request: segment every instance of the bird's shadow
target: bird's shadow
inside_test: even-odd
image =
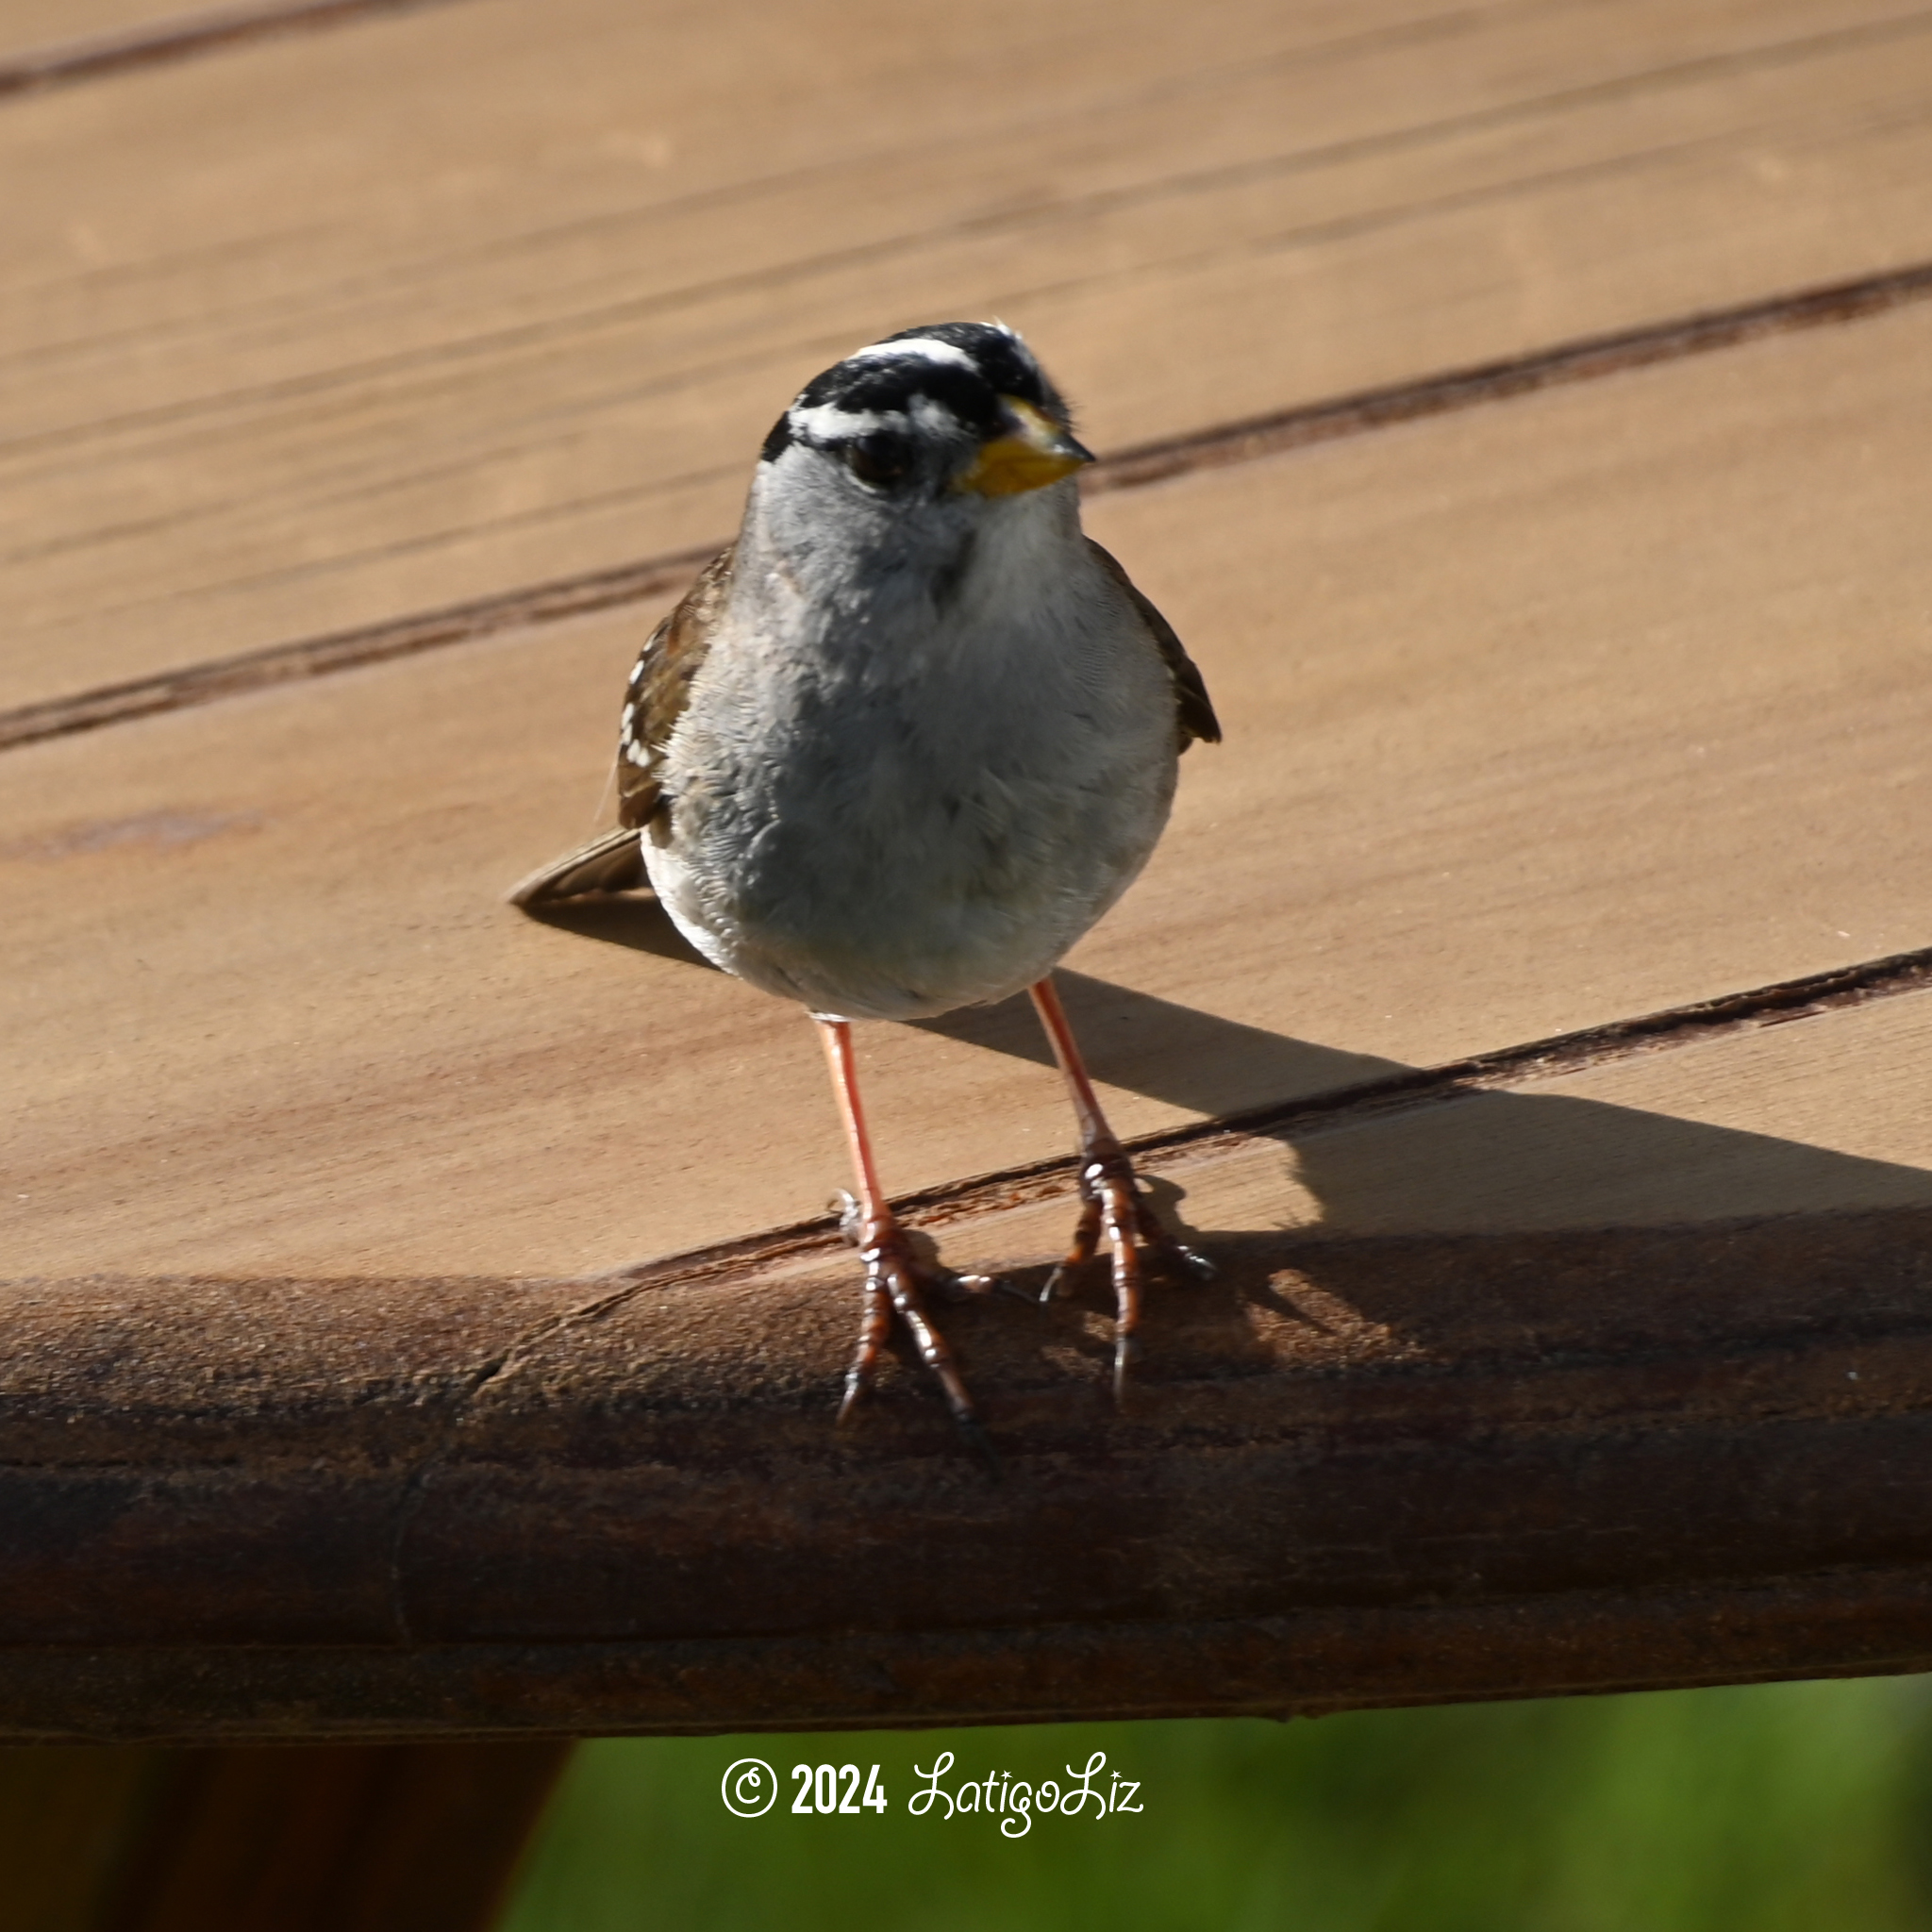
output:
[[[1065,970],[1055,976],[1095,1079],[1213,1119],[1262,1112],[1256,1131],[1291,1150],[1296,1183],[1314,1199],[1323,1230],[1377,1234],[1644,1224],[1880,1206],[1932,1206],[1932,1172],[1574,1095],[1432,1083],[1407,1105],[1270,1127],[1264,1112],[1320,1096],[1326,1109],[1353,1091],[1374,1094],[1421,1071],[1397,1060],[1306,1042]],[[916,1023],[921,1028],[1052,1069],[1052,1055],[1024,995],[998,1005]]]
[[[1440,1085],[1404,1104],[1255,1128],[1281,1145],[1281,1215],[1269,1225],[1196,1225],[1182,1188],[1156,1174],[1148,1183],[1161,1218],[1222,1264],[1217,1282],[1147,1301],[1149,1358],[1184,1357],[1189,1335],[1222,1354],[1241,1347],[1257,1307],[1305,1324],[1364,1321],[1426,1347],[1443,1336],[1452,1303],[1465,1333],[1472,1312],[1465,1295],[1445,1296],[1440,1272],[1390,1262],[1405,1242],[1465,1255],[1468,1277],[1513,1284],[1493,1293],[1492,1317],[1518,1334],[1574,1317],[1579,1274],[1561,1256],[1590,1250],[1589,1281],[1603,1293],[1607,1229],[1627,1242],[1775,1218],[1932,1209],[1932,1172],[1793,1141],[1568,1094]],[[1055,976],[1095,1079],[1212,1120],[1374,1091],[1418,1072],[1399,1061],[1294,1039],[1064,969]],[[627,894],[543,911],[544,923],[603,941],[705,966],[651,897]],[[922,1031],[1033,1064],[1057,1080],[1051,1053],[1024,994],[913,1024]],[[1042,1311],[1036,1347],[1079,1354],[1101,1378],[1108,1294],[1104,1268],[1092,1270],[1065,1303]],[[1009,1302],[998,1297],[944,1316],[972,1354],[1010,1355]],[[1284,1298],[1271,1283],[1289,1224],[1298,1268],[1326,1292]],[[1038,1291],[1051,1262],[1041,1256],[1011,1271],[1019,1288]],[[1541,1256],[1534,1270],[1495,1260],[1506,1253]],[[990,1258],[947,1252],[951,1266],[976,1269]]]
[[[653,893],[591,894],[569,901],[524,908],[525,915],[544,925],[590,939],[710,971],[716,971],[685,939]]]
[[[1282,1220],[1269,1227],[1196,1222],[1182,1191],[1158,1173],[1147,1181],[1163,1220],[1220,1265],[1217,1281],[1144,1300],[1145,1379],[1187,1378],[1194,1367],[1274,1359],[1261,1332],[1285,1321],[1315,1334],[1374,1332],[1423,1357],[1494,1348],[1512,1353],[1536,1337],[1550,1348],[1618,1348],[1691,1331],[1840,1328],[1891,1291],[1878,1284],[1887,1255],[1932,1236],[1932,1174],[1924,1169],[1567,1093],[1494,1090],[1446,1080],[1373,1107],[1338,1106],[1352,1090],[1379,1102],[1420,1070],[1256,1028],[1065,970],[1056,978],[1096,1079],[1216,1119],[1261,1109],[1255,1136],[1279,1144]],[[1052,1069],[1052,1055],[1024,997],[918,1024],[927,1030]],[[1060,1354],[1077,1353],[1096,1389],[1106,1386],[1108,1280],[1096,1268],[1052,1324]],[[1864,1242],[1874,1258],[1861,1283],[1845,1256]],[[1319,1097],[1323,1115],[1293,1118],[1295,1101]],[[1043,1265],[1023,1272],[1026,1287],[1045,1280]]]

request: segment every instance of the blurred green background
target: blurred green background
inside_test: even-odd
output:
[[[591,1742],[579,1750],[525,1870],[505,1932],[809,1932],[891,1926],[914,1931],[1241,1932],[1932,1932],[1932,1677],[1798,1684],[1344,1715],[1290,1724],[1235,1720]],[[943,1750],[956,1754],[948,1788],[995,1770],[1036,1783],[1105,1750],[1108,1768],[1141,1783],[1141,1814],[1041,1818],[1015,1840],[986,1816],[909,1818],[905,1804]],[[791,1816],[791,1764],[878,1764],[891,1807],[885,1816]],[[719,1787],[726,1766],[751,1754],[776,1769],[782,1794],[768,1816],[741,1821],[725,1812]]]

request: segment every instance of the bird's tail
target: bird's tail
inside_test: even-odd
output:
[[[621,826],[525,876],[505,894],[507,903],[527,908],[594,892],[619,892],[641,887],[647,882],[639,830]]]

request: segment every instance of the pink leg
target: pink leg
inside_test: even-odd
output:
[[[1066,1082],[1079,1129],[1081,1209],[1070,1251],[1047,1284],[1041,1299],[1050,1299],[1068,1274],[1094,1257],[1104,1230],[1110,1255],[1118,1314],[1113,1385],[1116,1401],[1124,1395],[1128,1363],[1139,1355],[1138,1328],[1146,1258],[1154,1258],[1201,1278],[1214,1273],[1204,1257],[1180,1244],[1160,1225],[1141,1192],[1132,1166],[1104,1116],[1055,986],[1050,977],[1032,985],[1030,993]]]
[[[919,1292],[921,1284],[955,1291],[974,1285],[919,1262],[880,1186],[858,1090],[849,1022],[822,1019],[818,1022],[852,1155],[858,1193],[852,1230],[866,1267],[865,1299],[858,1343],[847,1375],[838,1421],[843,1423],[870,1384],[895,1311],[908,1327],[923,1361],[940,1382],[956,1423],[989,1455],[975,1410],[947,1346],[926,1313]]]

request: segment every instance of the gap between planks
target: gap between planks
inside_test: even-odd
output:
[[[1406,1071],[1294,1102],[1234,1113],[1127,1139],[1123,1144],[1133,1158],[1178,1152],[1205,1154],[1262,1135],[1275,1138],[1318,1125],[1328,1127],[1452,1102],[1474,1091],[1490,1091],[1845,1009],[1932,987],[1932,948],[1924,948],[1519,1044],[1437,1066]],[[612,1304],[642,1287],[729,1274],[839,1245],[843,1240],[831,1217],[822,1217],[668,1256],[595,1277],[610,1284]],[[1043,1200],[1062,1191],[1077,1164],[1076,1157],[1059,1156],[893,1196],[892,1208],[930,1227]]]
[[[136,69],[171,64],[243,43],[452,4],[452,0],[267,0],[267,4],[238,7],[165,19],[138,27],[77,40],[0,58],[0,99],[99,78]]]
[[[1137,446],[1103,459],[1082,479],[1086,495],[1128,489],[1434,416],[1745,344],[1768,336],[1869,319],[1932,295],[1932,262],[1557,345],[1528,354],[1363,391]],[[353,629],[266,647],[0,712],[0,751],[266,688],[642,601],[682,585],[724,544],[723,537],[712,542]],[[316,6],[263,10],[279,14],[391,10],[449,0],[323,0]]]

